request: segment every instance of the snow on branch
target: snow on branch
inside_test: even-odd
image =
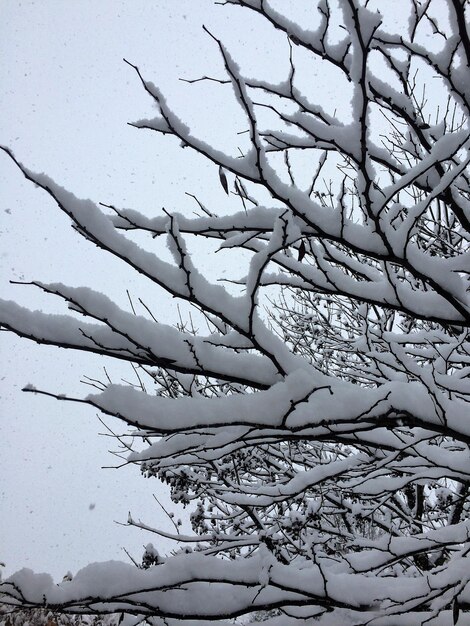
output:
[[[69,613],[125,613],[161,625],[224,623],[238,617],[272,626],[439,626],[470,624],[470,177],[469,177],[470,43],[467,31],[469,6],[459,0],[408,2],[406,28],[394,33],[393,7],[383,2],[348,0],[338,4],[323,0],[283,14],[266,0],[224,0],[223,5],[236,24],[239,15],[264,19],[274,46],[286,46],[287,75],[276,82],[271,77],[246,77],[221,35],[204,29],[215,45],[226,76],[222,80],[205,77],[188,81],[211,89],[228,89],[245,116],[250,148],[244,155],[225,154],[175,113],[161,89],[129,63],[159,112],[154,120],[140,120],[132,125],[175,138],[211,163],[230,202],[239,202],[239,209],[231,212],[207,208],[213,200],[191,195],[201,214],[190,218],[187,205],[151,218],[141,211],[79,200],[43,174],[31,173],[8,148],[1,148],[28,179],[43,189],[71,219],[79,235],[117,257],[158,287],[189,304],[208,324],[206,334],[181,318],[174,329],[157,321],[158,313],[131,314],[91,288],[36,282],[31,283],[67,303],[70,315],[49,315],[0,301],[0,323],[4,329],[38,342],[105,355],[132,364],[138,385],[92,381],[94,390],[80,399],[28,386],[24,390],[79,402],[119,419],[130,429],[118,437],[126,451],[124,462],[137,464],[145,477],[165,483],[174,502],[189,507],[191,530],[167,532],[152,522],[132,518],[126,524],[157,537],[175,539],[174,554],[163,558],[152,545],[145,552],[141,562],[93,564],[56,586],[49,577],[22,570],[0,585],[0,601],[15,608],[45,606]],[[221,249],[237,258],[237,248],[250,257],[244,277],[233,277],[241,295],[234,296],[220,284],[214,284],[198,268],[187,242],[190,237],[218,242]],[[129,239],[135,230],[153,238],[164,236],[173,258],[172,264]],[[316,71],[331,76],[332,101],[329,104],[311,86]],[[439,90],[425,91],[430,80],[439,77]],[[296,11],[309,11],[305,24]]]

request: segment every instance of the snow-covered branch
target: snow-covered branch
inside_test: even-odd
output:
[[[23,569],[0,585],[1,602],[24,608],[44,605],[70,613],[121,613],[155,619],[155,624],[205,624],[263,611],[272,626],[360,624],[387,626],[469,624],[470,344],[470,191],[469,66],[468,5],[459,0],[402,3],[408,12],[408,32],[393,32],[385,3],[350,0],[336,4],[320,0],[309,28],[264,0],[227,0],[220,2],[233,17],[255,15],[272,27],[273,46],[285,46],[289,70],[283,81],[245,76],[221,36],[205,29],[222,61],[225,77],[189,80],[230,93],[243,115],[250,149],[240,154],[226,153],[178,117],[162,90],[129,63],[158,111],[156,118],[131,124],[177,140],[213,165],[226,195],[241,206],[230,214],[204,208],[211,198],[196,199],[202,215],[190,218],[186,206],[158,216],[76,198],[45,175],[31,172],[8,148],[2,148],[27,179],[41,187],[70,219],[81,236],[119,259],[172,296],[188,303],[209,323],[206,335],[180,321],[176,328],[157,322],[158,310],[146,315],[127,312],[96,290],[33,281],[33,285],[65,302],[69,315],[49,315],[0,300],[0,324],[6,329],[40,343],[87,351],[131,363],[147,382],[137,387],[95,382],[93,393],[75,399],[51,390],[28,390],[86,404],[130,427],[125,463],[139,464],[143,475],[167,483],[174,501],[190,507],[191,532],[167,532],[150,521],[129,519],[128,526],[181,543],[175,555],[164,558],[148,547],[141,565],[93,564],[62,585]],[[227,255],[242,250],[250,256],[245,276],[231,279],[240,288],[238,296],[201,274],[186,242],[191,237],[218,242]],[[165,238],[174,262],[164,261],[130,239],[134,232]],[[309,82],[318,70],[331,74],[334,103],[316,102]],[[422,95],[430,76],[439,77],[440,94]]]

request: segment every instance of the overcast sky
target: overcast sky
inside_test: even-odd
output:
[[[204,202],[226,202],[214,168],[180,148],[177,143],[128,126],[126,122],[156,114],[132,69],[121,61],[123,57],[139,65],[146,76],[163,87],[181,115],[221,136],[231,114],[230,105],[221,106],[222,99],[201,98],[202,86],[191,88],[176,79],[223,71],[214,42],[202,33],[203,22],[226,40],[235,44],[240,35],[228,23],[229,12],[205,0],[154,1],[84,0],[50,0],[34,1],[3,0],[0,9],[0,143],[9,146],[30,169],[44,171],[78,196],[141,210],[152,216],[163,208],[190,214],[196,207],[184,193],[197,193]],[[102,378],[103,359],[31,344],[8,333],[1,333],[0,501],[2,525],[0,536],[0,560],[6,563],[5,575],[23,566],[52,573],[57,579],[91,561],[126,558],[120,547],[126,546],[138,559],[150,537],[114,524],[113,520],[126,521],[128,511],[150,523],[166,525],[151,494],[155,493],[165,502],[164,487],[140,477],[137,467],[103,471],[100,466],[116,464],[106,450],[116,448],[115,442],[97,435],[104,430],[92,409],[20,392],[25,383],[53,392],[86,395],[90,390],[79,383],[83,375]],[[126,291],[143,298],[162,322],[176,322],[176,303],[137,278],[125,265],[107,258],[71,230],[69,221],[46,195],[24,179],[6,156],[0,156],[0,217],[1,295],[28,306],[54,312],[66,312],[60,303],[42,296],[34,288],[9,285],[9,280],[59,281],[75,286],[86,285],[107,293],[128,309]],[[132,372],[107,365],[116,380]],[[215,258],[200,257],[200,266],[209,270]],[[249,38],[252,27],[246,23],[239,33]],[[262,63],[263,48],[256,54]],[[163,246],[152,242],[153,250]]]
[[[127,122],[157,114],[132,69],[122,61],[123,57],[140,66],[145,77],[160,85],[177,113],[204,138],[232,151],[245,123],[227,88],[204,84],[190,85],[177,80],[209,74],[224,78],[223,65],[214,42],[202,30],[203,23],[227,44],[246,75],[275,79],[285,78],[288,67],[288,43],[250,12],[215,6],[212,0],[75,0],[69,3],[62,0],[3,0],[0,8],[0,143],[9,146],[31,170],[43,171],[79,197],[137,209],[148,215],[160,214],[162,207],[189,215],[197,208],[184,192],[194,193],[215,212],[241,209],[233,198],[227,199],[218,181],[217,169],[189,151],[181,149],[176,141],[127,126]],[[0,561],[5,561],[7,575],[22,566],[52,573],[57,578],[92,561],[124,558],[123,545],[139,558],[150,537],[112,523],[127,520],[127,511],[149,523],[166,525],[151,494],[168,503],[162,485],[141,478],[137,468],[99,469],[116,461],[106,450],[116,448],[115,442],[97,434],[104,430],[92,409],[20,392],[25,383],[60,394],[85,395],[90,390],[79,382],[84,375],[102,379],[105,364],[116,381],[131,376],[131,368],[114,367],[100,358],[31,344],[8,333],[1,333],[0,501],[2,525],[0,536]],[[72,231],[69,221],[44,192],[25,180],[8,158],[0,154],[0,235],[1,295],[33,308],[64,312],[61,304],[29,287],[10,285],[8,280],[38,280],[90,286],[111,296],[128,310],[126,288],[135,298],[142,297],[161,321],[173,324],[177,319],[176,303],[136,276],[122,263],[106,257]],[[243,274],[244,258],[234,263],[231,255],[205,253],[195,245],[197,264],[207,275]],[[309,83],[317,102],[339,109],[342,101],[332,101],[331,77],[314,72]],[[282,2],[277,4],[308,10],[299,20],[305,28],[315,16],[310,3]],[[148,241],[149,249],[166,254],[163,243]]]

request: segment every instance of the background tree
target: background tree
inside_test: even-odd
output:
[[[197,199],[202,214],[195,219],[172,213],[150,218],[136,211],[79,200],[45,175],[32,173],[8,148],[2,148],[29,179],[47,192],[71,219],[78,232],[196,310],[194,322],[171,328],[159,323],[146,303],[127,312],[92,289],[34,282],[37,287],[64,300],[73,314],[56,317],[2,302],[0,312],[3,327],[38,342],[97,353],[131,363],[139,377],[139,388],[95,381],[96,391],[84,398],[54,397],[87,404],[128,424],[133,440],[118,435],[128,462],[139,463],[144,474],[168,482],[174,501],[190,505],[193,534],[183,534],[177,520],[173,535],[128,516],[128,524],[178,541],[176,553],[166,558],[150,543],[139,566],[113,563],[91,565],[57,587],[50,579],[22,570],[3,583],[4,602],[24,606],[46,605],[66,612],[125,613],[128,624],[147,619],[156,625],[191,620],[204,624],[261,611],[271,624],[469,624],[469,383],[469,130],[468,126],[470,45],[466,24],[468,7],[460,0],[408,4],[408,33],[394,33],[384,4],[346,0],[336,4],[320,1],[307,29],[263,0],[226,0],[229,9],[259,14],[285,35],[290,72],[280,84],[244,77],[231,54],[215,34],[207,31],[224,60],[225,76],[192,79],[230,88],[246,118],[237,152],[227,153],[196,135],[173,111],[161,91],[130,64],[158,109],[157,117],[132,124],[174,138],[213,163],[226,194],[239,196],[240,212],[221,217]],[[184,239],[191,234],[220,241],[220,247],[251,254],[247,276],[235,286],[212,285],[198,270]],[[140,247],[131,237],[135,230],[166,237],[173,265]],[[336,97],[329,108],[317,102],[312,75],[329,72]],[[428,88],[432,78],[439,91]]]
[[[11,607],[4,607],[0,606],[0,626],[117,626],[120,616],[96,615],[92,616],[88,615],[70,615],[59,613],[55,613],[47,609],[40,609],[12,611]]]

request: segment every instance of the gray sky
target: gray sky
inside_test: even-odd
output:
[[[138,209],[148,215],[159,215],[162,207],[190,215],[196,207],[184,193],[193,192],[211,209],[221,213],[242,208],[221,189],[216,168],[169,139],[129,127],[126,122],[157,114],[133,70],[122,61],[123,56],[140,67],[145,77],[160,85],[177,113],[201,136],[223,149],[225,138],[245,129],[243,116],[230,100],[229,88],[199,84],[191,86],[178,80],[208,74],[225,77],[216,45],[202,30],[203,23],[226,43],[247,75],[278,79],[287,76],[288,48],[284,37],[274,46],[272,33],[253,13],[214,6],[212,0],[73,0],[3,0],[0,6],[0,139],[32,170],[43,171],[80,197]],[[83,374],[102,379],[103,359],[32,344],[2,332],[0,370],[1,415],[0,422],[0,504],[1,510],[0,561],[5,561],[7,575],[23,565],[61,577],[68,569],[74,571],[91,561],[123,558],[122,545],[138,557],[150,537],[114,524],[112,520],[126,520],[128,510],[148,523],[166,525],[151,495],[154,492],[167,503],[162,485],[142,479],[137,468],[100,470],[115,461],[106,451],[116,443],[98,435],[103,429],[92,409],[20,392],[25,383],[59,393],[85,395],[90,390],[79,383]],[[87,285],[108,294],[127,310],[126,288],[135,298],[142,297],[161,321],[173,324],[177,318],[176,303],[136,276],[122,263],[107,257],[73,232],[69,220],[44,193],[25,180],[5,155],[0,157],[0,249],[1,295],[27,306],[53,312],[66,312],[61,304],[31,288],[9,285],[8,280],[58,281],[75,286]],[[197,255],[198,267],[212,277],[216,266],[220,275],[243,273],[243,258],[234,264],[230,253]],[[321,104],[331,102],[331,78],[316,72],[308,84]],[[115,380],[131,375],[130,368],[108,367]],[[149,249],[165,254],[164,245],[151,240]],[[277,3],[310,10],[310,3]],[[300,19],[306,28],[311,12]]]
[[[137,208],[152,216],[165,208],[190,213],[195,207],[183,192],[199,193],[203,201],[211,201],[208,189],[218,185],[217,171],[173,142],[127,126],[127,122],[156,114],[151,102],[143,91],[134,72],[122,60],[122,56],[139,65],[146,76],[164,88],[182,117],[189,117],[204,130],[227,125],[219,101],[200,98],[201,86],[191,90],[176,78],[221,71],[221,62],[213,42],[202,33],[202,22],[235,44],[239,35],[227,26],[228,13],[207,0],[159,1],[77,0],[68,3],[61,0],[27,1],[3,0],[0,9],[0,142],[10,148],[32,170],[43,171],[80,197]],[[85,395],[90,390],[79,383],[83,374],[102,378],[103,359],[32,344],[7,333],[1,334],[0,500],[1,513],[0,560],[6,563],[5,575],[24,565],[60,578],[68,569],[74,571],[91,561],[126,558],[120,547],[125,546],[140,558],[142,545],[152,539],[137,531],[116,526],[112,520],[126,520],[128,510],[149,523],[165,523],[151,495],[164,493],[161,484],[141,479],[137,468],[101,470],[101,466],[115,463],[106,450],[116,448],[114,441],[97,435],[104,430],[91,409],[21,392],[26,382],[53,392]],[[9,280],[59,281],[75,286],[86,285],[107,293],[127,308],[126,287],[135,297],[142,296],[162,322],[176,321],[176,303],[137,278],[123,264],[106,257],[72,231],[69,221],[42,191],[25,181],[6,156],[0,159],[0,233],[1,295],[33,308],[65,313],[62,305],[31,288],[8,285]],[[213,259],[201,256],[200,265],[210,269]],[[117,379],[132,372],[109,368]],[[223,190],[211,195],[215,202],[223,199]]]

